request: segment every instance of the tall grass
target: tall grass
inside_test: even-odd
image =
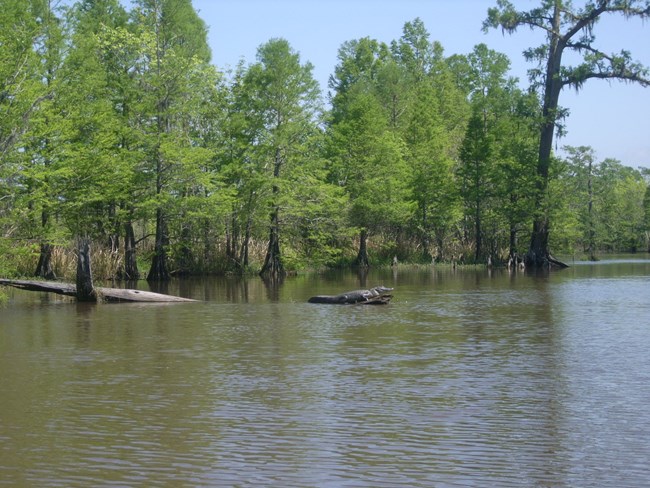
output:
[[[38,246],[31,246],[27,248],[16,248],[14,252],[5,255],[6,262],[3,268],[3,274],[8,275],[28,277],[33,275],[37,265],[40,254]],[[93,247],[91,251],[91,263],[94,279],[103,280],[115,279],[123,266],[123,255],[118,252],[113,252],[105,248]],[[73,246],[54,246],[52,252],[52,269],[58,278],[67,281],[74,281],[76,277],[77,255]]]

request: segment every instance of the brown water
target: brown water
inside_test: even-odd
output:
[[[576,265],[562,272],[535,276],[487,270],[411,269],[371,271],[364,284],[351,272],[289,279],[278,289],[267,289],[260,280],[234,281],[213,279],[173,282],[167,291],[204,300],[197,304],[88,306],[36,293],[10,291],[10,303],[0,311],[0,486],[25,487],[309,486],[322,487],[534,487],[637,487],[650,485],[650,260],[632,260]],[[306,304],[307,297],[379,284],[395,287],[393,302],[386,306],[342,306]]]

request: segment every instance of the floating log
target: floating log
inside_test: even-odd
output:
[[[309,298],[308,303],[333,304],[354,304],[375,305],[388,304],[393,296],[387,293],[394,289],[382,286],[378,286],[367,290],[355,290],[342,293],[338,295],[320,295]]]
[[[197,300],[145,291],[130,289],[95,287],[94,289],[100,300],[108,302],[156,302],[160,303],[181,302],[196,302]],[[10,286],[28,291],[49,292],[77,298],[77,289],[76,285],[68,283],[28,280],[18,280],[0,279],[0,285]]]

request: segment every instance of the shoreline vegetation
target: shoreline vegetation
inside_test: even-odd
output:
[[[562,110],[549,107],[538,79],[527,91],[510,74],[510,59],[480,43],[469,53],[445,53],[443,44],[433,40],[420,18],[404,24],[402,37],[392,40],[361,38],[343,42],[328,87],[319,87],[312,68],[284,38],[271,39],[259,47],[256,59],[226,72],[211,64],[206,25],[188,0],[134,2],[129,11],[117,0],[72,2],[60,8],[8,0],[0,25],[0,277],[75,280],[79,241],[89,246],[86,274],[98,281],[111,280],[163,282],[179,275],[257,275],[272,281],[306,270],[411,264],[420,265],[515,267],[557,263],[551,255],[583,253],[592,260],[602,253],[650,251],[650,169],[636,169],[614,159],[599,159],[590,146],[564,147],[564,157],[540,155],[540,134],[562,124]],[[505,1],[498,4],[507,10],[492,9],[484,28],[527,19]],[[645,82],[646,69],[630,61],[629,53],[615,59],[631,81]],[[575,71],[568,86],[578,86],[590,72],[587,68]],[[601,74],[621,75],[600,64]]]
[[[128,280],[118,276],[119,267],[115,265],[120,259],[100,250],[91,256],[91,261],[102,271],[90,277],[99,285],[94,287],[92,301],[112,303],[129,302],[168,303],[195,302],[195,300],[178,296],[145,291],[126,287],[136,287],[138,282],[146,279]],[[71,269],[77,266],[76,252],[59,249],[55,251],[58,256],[54,270],[56,274],[55,278],[47,280],[41,278],[25,279],[32,275],[15,273],[13,279],[0,277],[0,306],[6,305],[8,297],[6,288],[11,287],[22,290],[53,293],[64,296],[80,299],[77,295],[77,288],[73,283],[80,277]],[[410,271],[421,269],[437,269],[457,273],[483,270],[518,274],[539,273],[539,269],[526,269],[523,263],[514,266],[506,260],[489,260],[484,263],[466,262],[462,259],[426,263],[407,261],[396,261],[377,263],[371,267],[376,270]],[[258,273],[253,269],[235,272],[197,273],[171,274],[176,279],[211,276],[238,277],[246,279],[259,279]],[[593,257],[583,252],[560,256],[569,267],[577,263],[598,262],[612,257],[617,258],[621,253],[603,253]],[[284,278],[289,279],[304,275],[324,273],[338,269],[349,269],[355,267],[349,262],[336,267],[304,268],[287,272]],[[283,280],[264,281],[267,286],[278,286]],[[641,256],[647,259],[649,253],[627,253],[626,256]],[[356,267],[361,276],[368,272],[368,267]],[[390,294],[387,299],[381,298],[377,303],[389,303]],[[38,258],[33,254],[28,261],[33,264]],[[58,268],[59,263],[65,268]]]
[[[463,255],[445,260],[435,260],[425,261],[417,255],[405,260],[391,259],[386,255],[379,259],[375,259],[368,268],[379,269],[439,268],[444,269],[476,269],[485,268],[522,270],[522,266],[514,266],[508,263],[508,256],[502,256],[476,263],[471,255],[466,259]],[[115,283],[144,280],[144,276],[132,281],[120,275],[123,266],[121,253],[102,249],[97,250],[93,245],[91,253],[91,260],[93,268],[93,278],[101,283]],[[9,277],[17,279],[33,278],[33,270],[39,259],[38,250],[32,245],[32,251],[28,252],[23,248],[5,254],[3,264],[5,272],[2,277]],[[77,258],[75,249],[70,246],[55,246],[52,251],[52,270],[57,281],[74,282],[76,276]],[[206,271],[200,268],[178,272],[173,269],[169,274],[174,277],[213,276],[233,276],[256,277],[262,262],[260,257],[253,261],[250,269],[230,269],[226,266],[215,264],[208,267],[212,271]],[[325,272],[329,270],[359,268],[354,262],[354,253],[350,252],[347,259],[335,265],[319,266],[301,266],[287,270],[287,277],[302,274]],[[597,262],[619,254],[621,252],[601,252],[591,256],[586,251],[559,255],[569,265],[579,262]],[[622,254],[635,255],[648,255],[644,252],[624,253]]]
[[[171,303],[195,302],[198,300],[130,288],[137,286],[137,282],[146,280],[126,280],[114,277],[97,279],[98,286],[95,287],[97,302],[115,303],[126,302]],[[509,266],[507,262],[492,263],[467,263],[460,261],[421,263],[409,262],[385,263],[372,266],[373,270],[391,270],[395,273],[400,272],[410,272],[417,270],[435,269],[453,273],[474,272],[478,270],[494,271],[498,273],[521,274],[548,272],[548,270],[530,269],[517,266]],[[52,293],[73,298],[77,297],[75,284],[69,284],[77,278],[72,274],[61,274],[59,278],[53,280],[29,279],[19,275],[12,279],[0,278],[0,306],[5,306],[9,296],[5,290],[10,287],[21,290]],[[644,260],[650,259],[650,253],[606,253],[590,258],[585,252],[559,256],[570,267],[580,263],[597,263],[603,261],[633,258]],[[258,273],[253,270],[246,272],[236,273],[198,273],[173,276],[177,279],[217,276],[241,279],[259,279]],[[341,267],[313,268],[306,268],[287,273],[286,280],[312,274],[326,274],[331,271],[350,269],[350,264]],[[277,286],[283,282],[263,280],[266,286]],[[357,268],[360,278],[368,272],[368,268]],[[388,303],[391,296],[387,295],[387,299],[381,298],[376,303]]]

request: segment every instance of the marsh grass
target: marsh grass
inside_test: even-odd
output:
[[[123,255],[104,248],[91,248],[91,263],[94,278],[100,280],[114,279],[118,275],[123,263]],[[77,256],[75,250],[72,246],[61,247],[57,246],[52,249],[52,267],[54,272],[59,279],[66,281],[74,281],[76,277]],[[30,253],[25,253],[18,256],[14,256],[13,263],[17,276],[32,276],[37,265],[39,257],[39,248],[34,246]]]
[[[3,271],[3,275],[28,276],[32,276],[36,268],[40,253],[38,245],[34,244],[26,247],[21,247],[13,246],[4,253],[4,257],[6,260],[8,269]]]
[[[224,242],[216,242],[207,247],[202,243],[197,243],[189,248],[189,259],[182,270],[177,263],[177,250],[172,246],[169,253],[169,268],[173,274],[202,275],[255,275],[261,267],[267,250],[267,243],[262,240],[251,239],[249,246],[249,265],[242,268],[237,261],[226,254]],[[413,241],[408,243],[377,239],[368,243],[372,268],[390,267],[394,257],[398,258],[397,268],[461,267],[468,269],[484,266],[484,263],[476,263],[462,258],[463,255],[471,255],[471,250],[456,246],[455,253],[433,260],[423,254]],[[287,243],[281,248],[287,272],[294,273],[353,267],[357,249],[352,240],[345,250],[335,255],[311,254],[307,258]],[[20,246],[7,240],[0,239],[0,250],[4,259],[0,263],[0,276],[15,277],[33,277],[40,254],[40,246],[36,243]],[[114,251],[95,242],[91,247],[91,262],[93,277],[96,281],[120,281],[124,266],[124,255],[122,250]],[[54,246],[52,252],[52,267],[58,279],[63,281],[75,282],[77,259],[75,244],[70,242],[64,245]],[[138,246],[137,257],[140,276],[145,278],[151,262],[154,249],[149,241],[144,241]]]

